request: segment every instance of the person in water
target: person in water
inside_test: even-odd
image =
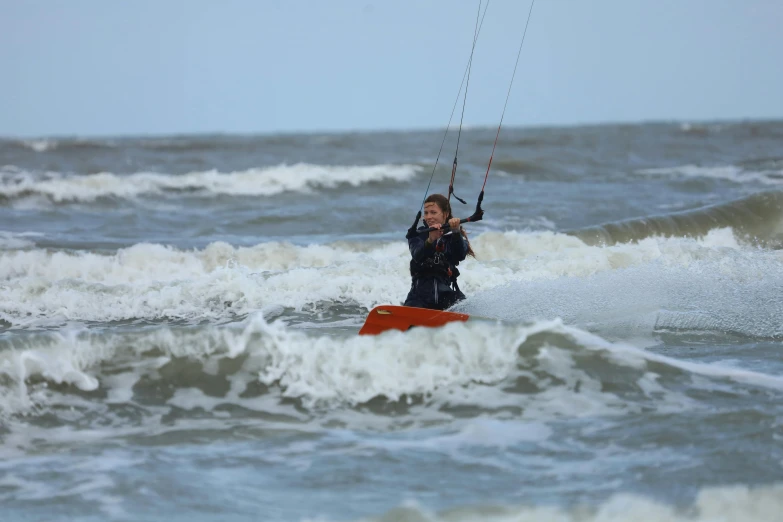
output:
[[[457,285],[458,270],[457,265],[469,255],[475,256],[465,233],[459,223],[459,218],[453,218],[450,204],[447,198],[440,194],[433,194],[425,199],[423,210],[423,219],[425,226],[420,227],[416,232],[408,234],[409,249],[411,254],[410,271],[413,283],[403,306],[407,306],[443,310],[466,298]],[[447,223],[451,230],[445,233],[440,228]],[[439,229],[427,233],[425,229],[437,226]]]

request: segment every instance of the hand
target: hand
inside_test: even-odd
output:
[[[441,224],[436,224],[431,226],[431,228],[433,228],[437,227],[437,230],[432,230],[434,231],[429,232],[429,241],[433,243],[437,241],[438,239],[442,237],[443,233],[442,226]]]
[[[460,219],[458,218],[451,218],[448,223],[450,228],[454,231],[457,232],[459,231],[460,223]]]

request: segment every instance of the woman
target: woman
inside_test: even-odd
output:
[[[411,254],[410,270],[412,278],[412,285],[404,305],[415,307],[443,310],[466,298],[457,285],[458,270],[457,265],[469,255],[475,256],[464,231],[460,226],[459,219],[453,217],[448,199],[440,194],[433,194],[425,199],[423,210],[423,219],[426,226],[420,227],[416,234],[409,234],[408,241]],[[447,222],[451,230],[445,234],[441,227]],[[439,228],[428,233],[424,230],[433,227]]]

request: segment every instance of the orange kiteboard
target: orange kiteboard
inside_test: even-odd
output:
[[[359,331],[359,335],[376,335],[388,330],[394,329],[402,331],[406,331],[414,326],[425,327],[439,327],[451,322],[461,321],[465,322],[471,317],[467,314],[413,307],[389,305],[380,305],[370,311],[363,326]]]

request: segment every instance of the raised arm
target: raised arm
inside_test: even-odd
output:
[[[426,233],[414,235],[408,239],[410,252],[413,260],[417,262],[421,262],[434,253],[434,243],[426,241],[427,237]]]

